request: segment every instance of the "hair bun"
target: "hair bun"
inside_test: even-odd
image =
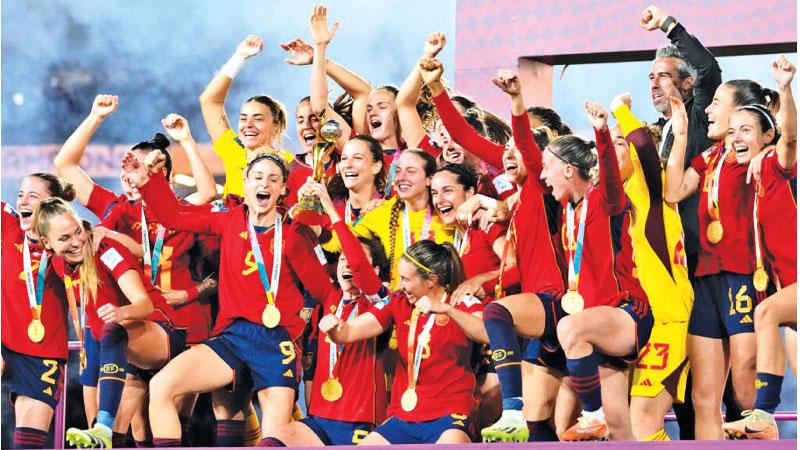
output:
[[[169,147],[170,143],[169,139],[162,133],[157,132],[152,140],[153,145],[158,148],[165,150]]]

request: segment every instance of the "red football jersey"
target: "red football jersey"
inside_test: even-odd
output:
[[[506,228],[505,224],[494,224],[490,227],[488,232],[483,231],[476,223],[466,231],[466,238],[462,236],[463,243],[461,249],[457,249],[461,255],[462,262],[468,279],[478,275],[497,270],[500,266],[500,259],[494,251],[493,247],[496,240],[506,235]]]
[[[262,284],[248,234],[248,218],[246,205],[220,212],[180,210],[167,202],[158,202],[170,193],[169,187],[164,176],[156,175],[140,188],[145,200],[152,199],[149,203],[159,222],[171,228],[209,235],[220,235],[220,249],[219,300],[220,308],[213,335],[221,332],[238,317],[260,324],[263,310],[267,304],[266,293]],[[329,295],[336,295],[336,291],[303,235],[295,228],[303,225],[284,223],[282,229],[283,233],[280,276],[275,304],[280,311],[280,325],[286,328],[294,341],[301,335],[306,323],[299,315],[304,303],[296,279],[317,299],[325,299]],[[268,276],[271,278],[273,256],[274,230],[271,226],[268,231],[257,233]]]
[[[714,176],[714,170],[719,160],[725,153],[724,142],[720,142],[693,158],[690,165],[699,175],[699,231],[701,248],[696,273],[698,277],[726,271],[742,274],[752,274],[756,267],[753,237],[753,210],[754,190],[746,185],[747,164],[737,164],[734,151],[728,152],[721,169],[718,200],[720,219],[723,229],[722,239],[716,244],[710,244],[706,231],[713,219],[708,212],[708,201]]]
[[[10,206],[4,202],[0,205],[2,213],[2,344],[13,351],[23,354],[43,358],[67,359],[68,325],[68,313],[67,300],[64,286],[53,267],[53,257],[49,258],[45,277],[40,318],[45,328],[45,332],[42,342],[36,343],[30,340],[27,333],[27,329],[33,318],[27,291],[23,263],[24,234],[19,224],[19,216]],[[38,282],[38,272],[43,251],[42,247],[36,243],[29,242],[31,265],[34,283]]]
[[[797,213],[796,190],[797,168],[796,162],[791,168],[785,169],[780,166],[776,153],[773,149],[762,161],[761,180],[758,186],[758,219],[760,227],[762,240],[762,249],[766,250],[768,260],[777,276],[781,286],[784,287],[796,282],[797,262]]]
[[[604,305],[609,306],[617,306],[629,293],[642,301],[648,300],[636,277],[631,236],[629,230],[630,222],[629,205],[620,176],[614,148],[608,130],[595,132],[600,166],[600,185],[591,190],[575,207],[573,212],[574,222],[572,241],[577,245],[582,208],[587,207],[581,260],[579,269],[578,290],[584,300],[584,308]],[[569,254],[574,254],[576,248],[571,248],[566,221],[568,211],[566,202],[564,202],[562,233],[562,245],[565,252],[567,264],[570,264]]]
[[[195,245],[196,237],[194,233],[166,228],[158,264],[152,269],[156,271],[156,285],[163,290],[186,290],[200,283],[193,279],[190,270],[192,263],[190,251]],[[123,195],[109,201],[114,194],[99,185],[94,185],[87,207],[102,219],[100,225],[124,234],[135,240],[138,244],[142,246],[141,219],[141,202],[131,202]],[[173,319],[176,325],[187,328],[187,342],[192,343],[201,342],[209,336],[212,319],[209,303],[193,301],[174,308]],[[148,231],[151,255],[155,248],[159,225],[150,209],[146,205],[145,215]],[[195,206],[184,203],[184,206],[191,208],[210,209],[210,205]],[[145,273],[145,283],[152,283],[149,274]]]
[[[100,242],[99,247],[95,254],[95,262],[98,274],[97,294],[93,299],[87,291],[86,322],[90,327],[93,336],[98,342],[101,338],[104,323],[97,314],[97,309],[106,304],[111,304],[119,307],[131,304],[118,284],[120,277],[131,270],[143,278],[143,272],[137,261],[127,248],[112,239],[105,239]],[[143,279],[143,284],[156,310],[145,320],[171,322],[175,311],[169,306],[156,288]],[[61,276],[68,275],[72,278],[75,298],[80,300],[80,271],[76,268],[64,266],[65,273]]]
[[[407,412],[403,410],[400,404],[401,397],[408,387],[408,357],[407,346],[413,307],[403,292],[395,292],[388,303],[372,305],[368,312],[374,315],[385,328],[395,326],[398,346],[399,360],[395,370],[391,402],[389,409],[393,415],[403,420],[414,422],[432,420],[450,414],[470,415],[478,405],[474,393],[476,385],[476,378],[471,366],[472,341],[468,338],[454,320],[449,319],[443,324],[434,324],[431,329],[429,344],[424,347],[416,387],[418,402],[414,410]],[[456,307],[469,313],[482,312],[483,306],[478,299],[460,302]],[[416,337],[422,331],[429,316],[420,314],[415,332]],[[415,348],[418,343],[415,337]]]

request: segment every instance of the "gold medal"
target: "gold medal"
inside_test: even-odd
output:
[[[707,230],[707,238],[710,243],[716,244],[722,240],[723,234],[723,226],[719,220],[714,220],[708,225]]]
[[[763,267],[758,267],[753,275],[753,282],[754,286],[757,291],[762,292],[766,291],[769,281],[769,277],[767,273]]]
[[[86,368],[87,364],[87,359],[86,352],[84,348],[81,348],[79,354],[80,367],[81,371]]]
[[[417,407],[418,398],[414,388],[409,387],[403,394],[401,398],[401,406],[404,411],[409,412],[413,411]]]
[[[398,349],[398,345],[396,333],[396,329],[393,329],[390,338],[389,343],[388,345],[391,350],[396,350]]]
[[[568,314],[574,314],[583,310],[584,308],[584,301],[582,296],[577,291],[573,290],[569,290],[564,295],[561,300],[562,309]]]
[[[274,304],[270,303],[264,308],[262,315],[262,321],[264,325],[268,328],[274,328],[279,324],[281,316],[280,312]]]
[[[437,314],[435,321],[436,326],[444,326],[448,325],[449,321],[449,317],[445,314]]]
[[[39,343],[43,340],[45,333],[45,328],[42,322],[38,319],[33,319],[30,323],[27,330],[30,340],[35,343]]]
[[[334,402],[341,398],[343,392],[343,388],[341,384],[337,378],[330,377],[322,384],[321,389],[321,393],[323,398],[328,401]]]

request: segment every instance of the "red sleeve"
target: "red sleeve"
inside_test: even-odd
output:
[[[538,178],[542,170],[542,156],[541,151],[536,144],[531,131],[529,119],[527,113],[521,115],[512,117],[512,126],[514,141],[522,156],[530,177]]]
[[[205,234],[219,235],[225,231],[228,221],[235,214],[242,213],[238,209],[222,212],[212,212],[208,205],[187,205],[181,206],[171,189],[163,173],[159,173],[151,176],[149,181],[139,188],[150,212],[152,211],[158,222],[169,229],[179,230]]]
[[[427,153],[431,155],[435,158],[438,158],[441,154],[441,149],[436,146],[428,135],[425,135],[421,142],[418,143],[417,147],[423,150]]]
[[[507,268],[503,274],[503,282],[502,289],[506,290],[510,287],[521,284],[521,278],[518,270],[518,266],[514,265],[513,267]],[[500,277],[496,277],[483,284],[484,292],[488,295],[494,295],[496,286]]]
[[[130,270],[138,271],[138,265],[132,254],[125,247],[110,239],[105,239],[100,244],[98,250],[98,256],[102,266],[111,273],[114,279],[118,280],[126,272]]]
[[[372,303],[366,312],[371,313],[378,321],[384,329],[388,329],[393,324],[393,311],[397,303],[407,301],[404,295],[399,292],[393,292],[389,297],[387,302],[383,302]]]
[[[114,203],[118,200],[118,196],[111,191],[97,184],[94,184],[87,203],[85,206],[96,216],[100,219],[105,219]]]
[[[774,152],[770,155],[769,155],[762,160],[762,165],[768,164],[769,169],[771,169],[776,175],[788,180],[793,179],[797,177],[797,166],[796,161],[791,167],[787,168],[782,167],[779,161],[778,157],[777,152]]]
[[[332,225],[339,239],[343,252],[352,271],[356,286],[366,295],[373,295],[378,293],[382,286],[381,280],[375,273],[369,262],[361,244],[344,221],[340,220]]]
[[[705,158],[704,153],[706,152],[702,152],[697,155],[691,160],[690,165],[701,177],[704,175],[707,169],[708,165]]]
[[[619,167],[613,143],[608,129],[603,131],[595,130],[599,163],[600,174],[599,185],[603,202],[609,215],[614,216],[621,213],[625,208],[627,204],[627,200],[619,171]]]
[[[18,213],[6,202],[1,202],[0,206],[2,206],[2,218],[0,221],[2,224],[2,235],[5,237],[10,232],[19,229],[20,225],[19,226],[20,220]]]
[[[487,239],[491,244],[493,246],[496,240],[506,234],[508,225],[508,221],[503,223],[496,223],[492,224],[487,233]]]
[[[313,252],[313,247],[309,248],[307,241],[296,229],[290,228],[291,232],[287,234],[287,259],[294,273],[300,280],[304,288],[309,291],[318,302],[324,302],[331,293],[337,290],[332,284],[327,273]]]
[[[488,163],[496,167],[503,167],[502,156],[505,147],[501,145],[496,144],[485,138],[475,131],[457,110],[445,91],[439,95],[432,97],[438,112],[445,127],[455,142]]]

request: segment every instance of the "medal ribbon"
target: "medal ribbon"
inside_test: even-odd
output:
[[[388,174],[387,181],[384,193],[384,196],[387,200],[390,196],[393,185],[393,182],[395,175],[397,164],[401,151],[397,149],[394,154],[389,170]]]
[[[345,223],[350,226],[356,226],[363,216],[361,213],[353,221],[352,216],[352,208],[348,199],[345,206]]]
[[[339,354],[344,350],[344,344],[337,345],[331,341],[329,345],[329,378],[333,378],[334,369],[337,363]],[[345,305],[344,298],[342,298],[339,303],[336,311],[335,316],[340,319]],[[348,317],[347,321],[352,320],[358,313],[358,304],[355,303],[354,307]],[[357,302],[357,297],[350,301]]]
[[[276,213],[274,229],[273,261],[271,282],[267,275],[263,258],[251,216],[248,217],[248,233],[252,251],[258,268],[260,279],[265,290],[268,304],[274,305],[274,300],[277,295],[281,264],[282,244],[282,218],[280,214]]]
[[[712,219],[712,221],[717,221],[721,220],[719,209],[719,192],[720,178],[723,165],[729,151],[730,150],[726,149],[720,153],[719,160],[715,163],[711,189],[708,196],[708,212]]]
[[[155,244],[151,257],[149,233],[145,216],[144,206],[142,206],[141,213],[141,237],[144,255],[143,256],[145,271],[150,277],[151,283],[155,286],[156,282],[160,257],[163,245],[164,237],[166,229],[162,225],[158,225]]]
[[[756,193],[754,197],[753,217],[754,225],[754,233],[755,249],[757,264],[757,268],[763,268],[763,260],[761,250],[761,246],[759,229],[758,212],[758,193],[760,186],[760,182],[756,189]]]
[[[408,248],[412,243],[412,234],[410,230],[410,222],[408,209],[404,207],[403,214],[403,222],[402,226],[404,250]],[[420,240],[426,239],[430,239],[430,229],[432,216],[430,207],[426,207],[426,214],[423,226],[420,235]]]
[[[567,231],[568,235],[570,260],[568,266],[568,280],[571,288],[574,284],[574,288],[577,292],[578,286],[581,262],[582,258],[586,219],[588,208],[589,196],[592,191],[588,191],[584,197],[582,202],[580,214],[577,241],[575,237],[574,208],[571,202],[567,202]],[[571,249],[575,247],[574,253]]]
[[[454,238],[454,245],[457,250],[460,257],[462,257],[468,246],[469,240],[469,234],[470,228],[467,228],[462,237],[460,230],[456,230]]]
[[[408,384],[410,389],[415,389],[417,382],[425,343],[430,343],[430,332],[435,320],[436,314],[431,314],[424,326],[419,336],[428,335],[427,342],[421,342],[415,334],[418,320],[420,313],[419,309],[413,308],[408,337]],[[415,337],[417,341],[415,349]]]
[[[32,315],[32,320],[40,320],[44,286],[48,261],[48,254],[43,250],[37,274],[37,278],[34,286],[33,274],[31,260],[30,250],[27,236],[24,237],[23,256],[23,266],[25,277],[26,288]]]
[[[74,294],[74,284],[70,276],[65,276],[64,283],[69,306],[69,311],[74,328],[80,344],[80,351],[84,351],[84,343],[85,311],[86,305],[85,290],[82,282],[80,282],[80,296],[81,300],[80,311],[80,317],[79,319],[78,308]]]

